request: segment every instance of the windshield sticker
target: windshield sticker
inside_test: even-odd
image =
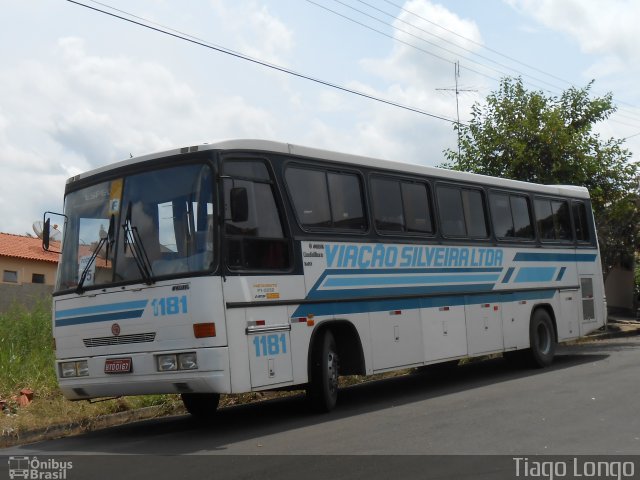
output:
[[[111,182],[110,188],[109,211],[110,215],[119,213],[122,194],[123,180],[121,179],[116,179]]]

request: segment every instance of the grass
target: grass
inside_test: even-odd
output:
[[[56,425],[74,424],[83,426],[88,430],[104,415],[154,406],[158,415],[185,412],[179,395],[153,395],[118,398],[92,403],[86,401],[70,402],[63,397],[58,386],[54,368],[55,360],[51,329],[50,302],[44,300],[31,309],[16,306],[4,313],[0,313],[0,400],[5,400],[5,407],[0,412],[0,445],[3,439],[15,438],[27,431],[43,429]],[[232,395],[221,395],[220,407],[229,406],[265,400],[272,398],[299,394],[300,391],[254,392]],[[407,374],[409,369],[366,377],[354,376],[339,378],[341,387],[388,377]],[[33,403],[19,408],[17,399],[22,388],[31,389],[34,393]]]
[[[158,406],[160,412],[180,411],[182,405],[178,395],[152,395],[114,399],[102,402],[90,403],[85,401],[73,402],[64,399],[58,387],[54,364],[55,354],[53,348],[51,325],[50,302],[43,300],[30,310],[17,305],[4,313],[0,313],[0,399],[6,402],[4,407],[0,412],[0,437],[18,435],[22,432],[66,423],[89,424],[97,417],[108,414],[151,406]],[[23,388],[31,389],[34,393],[33,403],[23,407],[18,406],[18,396]]]
[[[16,305],[7,312],[0,314],[0,397],[5,398],[16,393],[22,388],[28,387],[46,397],[55,393],[57,389],[56,378],[54,368],[54,355],[52,341],[50,306],[49,302],[41,301],[31,311]]]

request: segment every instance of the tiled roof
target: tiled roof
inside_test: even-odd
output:
[[[0,232],[0,256],[47,262],[57,263],[59,258],[59,254],[44,251],[42,247],[42,241],[40,238],[17,235]]]

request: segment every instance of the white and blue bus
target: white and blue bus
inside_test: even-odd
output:
[[[339,375],[366,375],[503,352],[526,359],[532,366],[545,367],[552,362],[557,342],[575,339],[604,325],[606,308],[598,247],[588,190],[580,187],[540,185],[344,154],[269,141],[237,140],[200,145],[134,158],[73,177],[66,184],[64,238],[53,302],[53,327],[59,383],[65,397],[75,400],[128,395],[179,393],[189,413],[207,417],[216,410],[220,394],[304,387],[315,410],[328,411],[336,405]]]

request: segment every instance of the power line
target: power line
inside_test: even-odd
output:
[[[129,18],[74,0],[66,0],[69,2],[96,12],[160,33],[221,53],[287,74],[306,80],[381,103],[399,108],[453,124],[458,124],[456,120],[441,116],[413,107],[405,105],[386,99],[368,94],[334,83],[258,59],[246,55],[221,46],[215,45],[191,35],[180,32],[174,29],[168,28],[121,10],[112,7],[103,3],[93,2],[133,18]],[[136,17],[138,20],[131,19]]]
[[[407,13],[460,38],[476,45],[500,56],[532,70],[536,71],[557,80],[572,86],[572,82],[566,80],[542,70],[536,67],[523,62],[515,58],[502,53],[485,45],[470,38],[464,36],[456,32],[428,19],[427,18],[409,10],[400,5],[389,0],[382,0],[387,3]],[[363,0],[357,0],[361,3],[367,4]]]
[[[522,76],[526,76],[534,80],[545,84],[556,89],[561,88],[542,79],[526,74],[516,69],[455,43],[443,37],[402,19],[362,0],[356,0],[370,8],[396,20],[401,23],[409,26],[441,41],[498,66],[504,69],[510,70]],[[334,0],[334,1],[384,24],[390,26],[396,30],[407,34],[426,42],[427,41],[423,38],[412,34],[389,23],[383,21],[351,6],[340,0]],[[505,76],[504,72],[474,61],[474,63],[490,69]],[[482,46],[480,43],[456,34],[474,44]],[[427,42],[450,53],[454,53],[436,44]],[[439,25],[421,17],[426,21],[434,25]],[[455,32],[445,29],[453,34]],[[467,58],[467,60],[473,61],[473,60]]]
[[[522,77],[526,77],[545,84],[557,91],[562,91],[562,88],[544,80],[525,73],[467,49],[442,37],[403,20],[362,0],[356,0],[361,3],[400,22],[410,26],[453,46],[515,72]],[[455,62],[384,32],[312,0],[306,1],[331,13],[386,37],[449,63]],[[522,65],[573,86],[571,82],[510,57],[459,34],[407,9],[387,0],[383,0],[388,3],[439,28],[488,50]],[[332,0],[335,2],[358,13],[417,39],[451,54],[458,55],[457,53],[404,30],[354,7],[340,0]],[[625,117],[621,112],[627,112],[626,118],[640,122],[640,116],[636,113],[637,107],[613,98],[617,106],[618,115]],[[482,67],[498,73],[503,76],[510,76],[505,72],[463,56],[461,57]],[[478,71],[467,66],[462,67],[467,70],[498,82],[499,80],[491,76]],[[554,93],[550,89],[538,85],[527,79],[527,85]],[[633,110],[620,106],[629,105]]]
[[[504,58],[554,79],[558,80],[570,86],[573,86],[573,82],[567,80],[528,64],[485,45],[470,38],[464,36],[435,22],[404,7],[390,0],[382,0],[392,6],[449,33],[474,44]],[[630,103],[614,98],[614,102],[619,105],[624,105],[628,108],[623,109],[633,115],[635,115],[635,120],[640,120],[640,117],[637,112],[639,107]],[[374,9],[382,12],[391,15],[369,4],[362,0],[356,0]],[[629,108],[635,110],[630,112]],[[560,89],[559,86],[554,88]],[[619,110],[623,110],[622,106]],[[413,28],[419,28],[415,26]],[[531,78],[535,78],[528,75]]]
[[[434,57],[449,63],[454,64],[454,61],[436,54],[430,51],[395,37],[346,15],[340,13],[324,5],[318,3],[313,0],[305,0],[308,2],[333,14],[351,22],[359,25],[381,35],[403,44]],[[457,56],[458,52],[453,52],[410,33],[403,31],[409,35],[424,41],[424,42],[442,49],[449,53]],[[465,67],[467,70],[497,82],[500,81],[496,78],[468,67]],[[469,59],[466,59],[472,62],[487,68],[491,68]],[[388,25],[390,25],[378,19],[377,20]],[[499,73],[503,73],[496,70]]]

